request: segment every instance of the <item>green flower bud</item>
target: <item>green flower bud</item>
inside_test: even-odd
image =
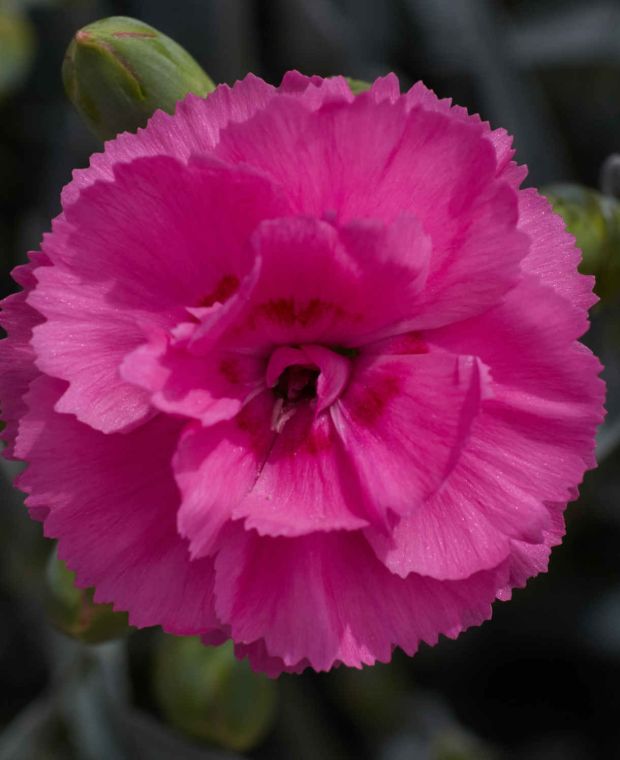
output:
[[[271,728],[275,716],[276,696],[276,684],[264,676],[253,673],[248,663],[235,659],[231,642],[219,647],[206,647],[199,639],[163,636],[156,654],[155,673],[155,693],[162,711],[170,724],[192,736],[235,751],[246,751],[258,744]]]
[[[554,210],[563,217],[569,232],[575,236],[577,244],[583,253],[583,259],[580,269],[583,273],[595,275],[597,279],[596,292],[603,300],[620,292],[620,202],[614,198],[602,194],[592,189],[575,184],[554,184],[542,190],[552,204]]]
[[[78,31],[68,48],[63,65],[62,74],[67,95],[94,133],[105,141],[124,131],[134,131],[143,126],[158,108],[172,114],[177,102],[190,92],[203,96],[213,91],[215,85],[194,59],[178,44],[157,30],[137,20],[123,17],[110,17],[93,23]]]
[[[89,644],[101,643],[125,635],[130,629],[126,613],[114,612],[111,604],[98,604],[93,601],[93,589],[80,589],[75,586],[75,575],[58,557],[55,549],[49,559],[47,569],[46,609],[50,620],[54,626],[69,636]]]
[[[9,93],[20,84],[28,72],[34,55],[35,40],[32,26],[27,18],[20,13],[3,7],[0,2],[0,98]]]
[[[370,89],[372,85],[368,82],[347,77],[346,80],[350,88],[354,95],[357,95]]]

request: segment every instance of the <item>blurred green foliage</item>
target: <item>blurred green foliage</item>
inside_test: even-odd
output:
[[[11,5],[0,2],[0,101],[20,85],[27,75],[31,67],[34,57],[36,41],[34,29],[27,16]]]
[[[112,605],[94,603],[94,589],[80,589],[75,584],[75,575],[57,555],[57,550],[55,549],[50,555],[47,567],[47,592],[45,603],[50,622],[63,633],[86,643],[95,644],[126,635],[130,630],[126,613],[113,611]]]
[[[231,642],[216,647],[206,646],[197,638],[162,636],[156,655],[154,670],[154,689],[163,713],[172,725],[192,736],[233,750],[244,751],[250,749],[262,740],[273,725],[277,703],[276,683],[264,676],[254,673],[247,662],[236,660]]]

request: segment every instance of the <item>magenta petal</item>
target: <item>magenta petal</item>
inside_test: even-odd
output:
[[[566,229],[562,217],[554,213],[548,200],[542,196],[532,187],[520,193],[520,216],[519,227],[531,238],[531,248],[523,263],[524,271],[539,277],[544,284],[550,287],[582,313],[593,305],[598,300],[592,292],[595,278],[579,274],[576,270],[581,260],[581,253],[576,246],[574,238]]]
[[[271,392],[265,392],[255,398],[233,419],[205,428],[197,424],[191,424],[183,432],[174,459],[174,472],[182,497],[178,518],[179,533],[188,538],[191,554],[195,557],[213,553],[217,547],[221,530],[232,517],[235,509],[255,484],[275,436],[271,429],[273,398]]]
[[[30,263],[13,270],[12,276],[25,290],[9,296],[1,302],[2,312],[0,322],[7,334],[7,338],[0,342],[0,396],[2,403],[0,414],[5,426],[0,436],[6,445],[2,453],[6,458],[13,458],[13,448],[20,420],[27,408],[23,398],[31,383],[40,373],[35,363],[35,355],[31,345],[32,330],[44,320],[40,314],[27,303],[28,294],[36,283],[34,272],[36,268],[47,265],[47,258],[41,254],[30,254]]]
[[[264,361],[256,357],[219,350],[204,356],[191,353],[185,345],[170,345],[164,337],[140,347],[125,357],[120,369],[122,378],[149,392],[150,403],[162,411],[200,420],[203,425],[212,425],[222,420],[229,419],[239,412],[245,402],[263,386]]]
[[[440,633],[454,637],[466,628],[489,617],[495,590],[495,573],[478,573],[465,580],[440,582],[413,574],[405,580],[391,574],[375,557],[359,532],[337,532],[292,539],[259,537],[256,533],[235,530],[216,559],[216,607],[218,616],[229,624],[234,640],[245,645],[264,640],[266,654],[281,659],[286,669],[296,669],[306,659],[315,670],[328,670],[337,662],[354,667],[391,659],[393,646],[399,646],[412,655],[421,641],[435,643]]]
[[[230,337],[231,343],[250,348],[262,347],[266,349],[279,345],[321,344],[329,346],[346,346],[357,345],[387,331],[411,312],[411,303],[417,298],[423,283],[429,255],[429,242],[416,219],[402,216],[391,225],[374,222],[353,223],[338,229],[326,221],[297,217],[290,217],[265,222],[258,227],[253,237],[254,248],[262,263],[256,287],[249,296],[247,312]],[[393,298],[394,292],[401,292],[401,298]]]
[[[106,143],[104,152],[92,155],[89,168],[73,171],[73,181],[63,189],[63,206],[73,203],[84,188],[99,180],[112,180],[115,165],[129,162],[136,158],[147,156],[165,155],[172,156],[184,162],[192,155],[207,155],[217,143],[221,129],[232,122],[243,121],[262,108],[276,93],[276,89],[251,73],[241,81],[236,82],[232,88],[227,85],[220,85],[206,98],[190,94],[177,105],[175,115],[170,115],[160,110],[156,111],[145,129],[139,129],[137,135],[127,132]]]
[[[117,167],[114,182],[99,182],[85,190],[46,239],[44,248],[55,265],[40,269],[39,284],[29,296],[29,302],[48,319],[36,328],[34,342],[38,366],[46,373],[67,381],[70,386],[58,405],[58,411],[76,414],[80,420],[104,432],[129,429],[150,415],[149,394],[122,378],[119,371],[125,356],[141,346],[149,332],[167,329],[188,318],[186,307],[215,303],[243,285],[256,264],[247,248],[247,239],[257,223],[266,216],[279,214],[287,208],[268,180],[249,170],[194,159],[188,168],[168,157],[151,157]],[[244,219],[233,226],[228,221],[234,209]]]
[[[129,611],[130,621],[135,626],[161,625],[169,632],[190,635],[221,626],[212,607],[213,570],[210,559],[190,562],[186,544],[177,534],[175,523],[179,496],[172,476],[171,461],[179,431],[179,422],[159,417],[132,433],[104,435],[78,422],[71,416],[54,412],[53,407],[64,385],[61,381],[41,378],[33,384],[27,400],[30,411],[21,422],[16,453],[30,463],[18,482],[27,495],[27,506],[50,508],[45,523],[45,536],[59,539],[59,554],[76,573],[80,586],[96,586],[96,602],[112,602],[116,608]]]
[[[234,510],[234,517],[244,517],[246,529],[256,529],[260,534],[295,536],[317,531],[352,530],[366,527],[369,517],[377,519],[362,490],[348,459],[347,453],[333,426],[328,413],[316,415],[310,405],[300,406],[283,427],[282,431],[276,438],[258,478],[250,491]]]
[[[387,661],[397,645],[408,653],[487,618],[493,598],[503,599],[547,566],[551,548],[562,540],[565,505],[575,498],[586,468],[594,467],[594,437],[603,415],[600,364],[578,340],[587,329],[593,279],[578,275],[579,253],[561,220],[535,191],[518,189],[527,171],[514,162],[511,137],[418,84],[401,96],[396,76],[388,75],[354,98],[344,77],[308,77],[291,71],[277,89],[252,76],[203,98],[190,95],[177,105],[176,114],[156,113],[145,129],[113,139],[65,189],[62,211],[31,263],[15,273],[24,290],[3,303],[8,338],[0,344],[0,399],[7,453],[28,465],[20,478],[32,517],[42,521],[82,586],[96,586],[96,599],[129,611],[131,622],[199,636],[209,645],[232,639],[236,655],[270,676]]]
[[[403,516],[421,507],[423,503],[441,484],[453,468],[468,437],[472,421],[478,412],[482,393],[481,367],[475,358],[440,353],[405,356],[372,357],[361,361],[355,372],[355,380],[332,409],[333,419],[371,501],[385,513],[388,509]]]
[[[116,309],[101,298],[101,288],[85,284],[81,278],[61,267],[41,267],[36,274],[38,285],[28,297],[28,302],[48,319],[33,329],[32,345],[36,356],[36,365],[48,375],[70,381],[69,386],[59,399],[56,406],[57,411],[75,414],[80,421],[106,433],[130,428],[145,421],[151,412],[148,395],[142,390],[123,381],[119,374],[119,367],[125,355],[144,341],[144,331],[133,313]]]

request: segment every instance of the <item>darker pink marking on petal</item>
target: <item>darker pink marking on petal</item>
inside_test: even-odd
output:
[[[235,417],[233,421],[237,427],[248,435],[248,439],[247,444],[252,451],[258,455],[263,455],[265,450],[265,420],[260,409],[257,410],[253,404],[246,404]]]
[[[301,325],[305,327],[314,322],[318,321],[329,313],[341,317],[346,315],[343,309],[337,304],[326,302],[318,298],[312,298],[303,306],[295,303],[293,298],[282,298],[280,299],[273,299],[257,307],[256,311],[275,323],[286,326]]]
[[[234,357],[227,357],[220,362],[219,369],[220,373],[225,377],[227,381],[233,384],[241,383],[242,376],[238,362]]]
[[[196,306],[207,308],[212,306],[217,303],[225,303],[237,290],[240,283],[239,278],[235,275],[225,275],[219,282],[213,291],[206,296],[200,299]]]
[[[401,384],[397,377],[389,375],[379,377],[376,383],[366,388],[359,398],[351,405],[350,412],[353,417],[359,422],[366,425],[371,426],[380,418],[383,411],[389,402],[394,398],[398,396],[401,390]]]

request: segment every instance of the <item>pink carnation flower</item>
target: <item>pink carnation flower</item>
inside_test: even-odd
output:
[[[393,75],[376,81],[370,92],[353,98],[343,78],[323,79],[290,73],[277,89],[252,76],[205,99],[189,95],[173,116],[156,113],[145,130],[115,138],[63,192],[63,210],[30,263],[14,273],[24,290],[5,300],[0,389],[8,454],[29,463],[18,484],[28,494],[27,505],[83,585],[97,587],[96,599],[129,611],[134,626],[160,625],[173,634],[200,634],[208,644],[231,638],[255,668],[273,674],[389,661],[395,645],[410,653],[490,617],[491,603],[546,568],[550,549],[562,540],[564,507],[575,497],[585,470],[593,466],[594,431],[601,419],[603,390],[597,359],[577,340],[587,329],[593,279],[577,274],[579,252],[545,199],[532,189],[519,190],[526,171],[512,162],[511,138],[417,84],[403,96]]]

